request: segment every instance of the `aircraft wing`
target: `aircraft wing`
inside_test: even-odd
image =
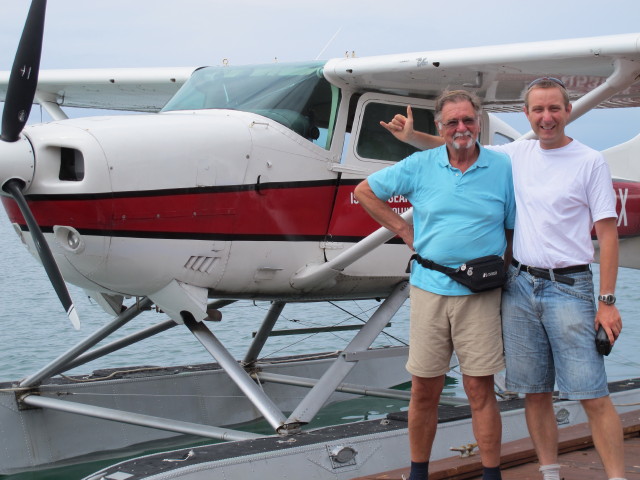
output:
[[[491,112],[520,111],[523,103],[523,94],[531,80],[541,76],[555,76],[565,83],[574,102],[585,97],[582,108],[575,112],[574,118],[592,108],[640,107],[640,33],[621,35],[419,52],[357,58],[341,58],[329,60],[324,69],[325,78],[338,86],[359,91],[374,91],[433,98],[446,88],[463,88],[475,91],[483,100],[485,109]],[[62,106],[152,112],[159,111],[196,68],[174,68],[89,69],[75,70],[44,70],[40,72],[37,99]],[[4,99],[10,72],[0,72],[0,101]]]
[[[549,76],[561,79],[566,84],[573,102],[599,87],[599,94],[590,99],[589,108],[640,107],[640,33],[631,34],[458,49],[357,58],[336,59],[329,61],[325,68],[325,77],[340,86],[353,89],[383,91],[396,94],[407,94],[433,98],[446,88],[462,88],[475,91],[483,100],[485,109],[492,112],[520,111],[523,104],[523,95],[528,84],[535,78]]]
[[[87,108],[149,112],[158,112],[189,77],[196,67],[179,67],[177,68],[150,68],[104,69],[56,70],[41,70],[39,74],[37,97],[42,100],[56,103],[61,106]],[[0,101],[4,101],[10,72],[0,72]]]

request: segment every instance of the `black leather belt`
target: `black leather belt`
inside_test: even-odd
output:
[[[591,266],[587,265],[580,265],[551,269],[546,269],[529,266],[521,263],[514,259],[513,258],[512,263],[515,267],[528,273],[533,276],[550,280],[552,280],[551,272],[553,275],[553,280],[565,284],[572,285],[575,283],[575,279],[565,275],[589,271]]]

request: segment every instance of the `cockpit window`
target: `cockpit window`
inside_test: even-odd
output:
[[[407,106],[403,105],[388,104],[371,101],[366,104],[362,118],[362,122],[356,148],[357,155],[363,158],[397,162],[417,151],[418,149],[393,137],[387,130],[380,125],[380,120],[389,121],[397,114],[406,115]],[[433,110],[412,106],[415,129],[421,131],[432,134],[436,134]]]
[[[339,90],[328,83],[322,73],[323,61],[291,64],[274,64],[247,66],[208,67],[197,70],[161,111],[212,109],[231,109],[255,113],[269,118],[291,129],[302,136],[326,149],[330,147],[332,129],[335,122],[335,111],[339,102]]]

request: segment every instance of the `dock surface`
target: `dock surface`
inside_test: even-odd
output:
[[[606,480],[607,478],[593,443],[588,425],[583,424],[559,429],[559,462],[561,466],[561,477],[565,480]],[[518,441],[506,443],[502,446],[501,463],[503,480],[541,480],[542,476],[538,470],[539,466],[533,445],[529,437]],[[457,456],[431,462],[429,480],[482,480],[482,469],[479,454],[464,458]],[[621,415],[625,438],[624,446],[625,452],[626,476],[627,480],[640,480],[640,409]],[[352,480],[401,480],[403,475],[408,478],[410,469],[406,468],[358,478]]]

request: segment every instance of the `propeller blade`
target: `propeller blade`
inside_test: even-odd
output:
[[[42,48],[46,7],[46,0],[33,0],[28,14],[13,64],[7,88],[5,103],[2,119],[0,139],[6,142],[17,142],[28,119],[36,92]],[[18,179],[13,179],[6,182],[3,187],[15,200],[27,224],[40,259],[51,282],[67,314],[75,329],[80,329],[80,321],[65,283],[46,240],[31,211],[22,192],[25,183]]]
[[[36,92],[42,47],[46,6],[46,0],[33,0],[25,24],[13,64],[7,88],[6,98],[2,118],[2,128],[0,138],[5,141],[12,142],[17,140],[28,119]]]
[[[80,321],[72,300],[68,291],[66,285],[44,236],[31,211],[22,192],[22,182],[18,180],[9,180],[3,187],[15,200],[27,224],[42,263],[48,276],[71,322],[77,331],[80,327]]]

